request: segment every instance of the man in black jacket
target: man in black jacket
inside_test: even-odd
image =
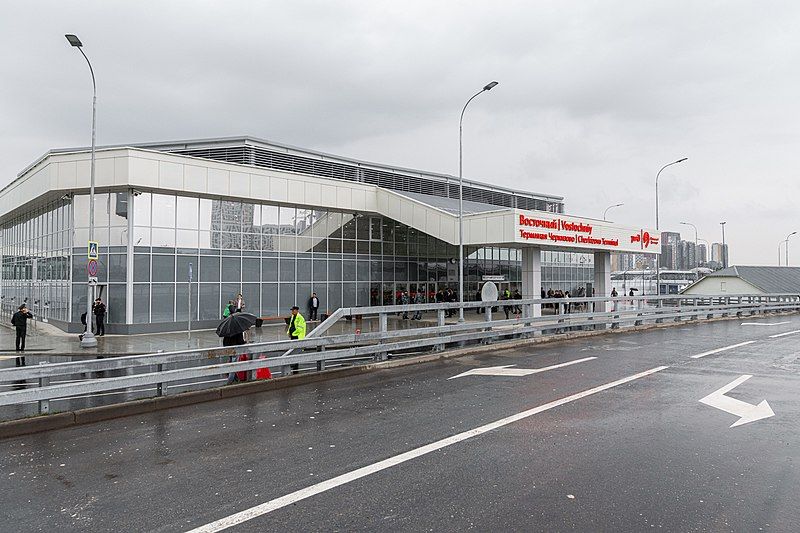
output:
[[[25,348],[25,340],[27,332],[27,319],[33,319],[33,315],[28,311],[27,306],[23,303],[14,314],[11,321],[16,330],[16,337],[15,346],[17,352],[24,352]],[[25,358],[24,357],[16,357],[16,366],[25,366]]]
[[[104,336],[104,322],[106,311],[106,307],[101,298],[97,298],[94,303],[93,308],[93,312],[96,318],[96,324],[97,332],[98,336]]]
[[[309,309],[309,319],[314,321],[318,320],[318,311],[320,303],[318,298],[316,292],[313,291],[308,303]]]

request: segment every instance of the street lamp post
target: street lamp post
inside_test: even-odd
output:
[[[486,91],[488,91],[498,85],[498,81],[492,81],[486,85],[477,93],[467,100],[461,112],[459,126],[459,299],[460,305],[458,322],[464,322],[464,311],[463,307],[464,301],[464,264],[463,241],[463,120],[466,109],[470,102],[479,95]]]
[[[668,167],[685,161],[689,158],[685,157],[665,165],[658,171],[655,181],[655,214],[656,230],[659,240],[661,246],[663,246],[663,242],[661,242],[661,236],[659,224],[659,205],[658,182],[661,172]],[[660,296],[660,255],[656,260],[656,282],[657,280],[656,295]]]
[[[788,246],[790,237],[798,233],[797,231],[794,231],[787,236],[784,242],[785,242],[785,248],[786,258],[785,265],[789,267],[789,250]]]
[[[89,241],[94,241],[94,204],[95,182],[95,161],[96,127],[96,82],[93,68],[88,58],[82,49],[82,43],[77,36],[70,34],[65,35],[70,45],[77,48],[85,59],[89,67],[93,86],[92,113],[91,159],[90,172],[90,197],[89,220]],[[87,326],[86,331],[81,340],[81,347],[88,348],[97,346],[97,340],[93,333],[91,325],[92,309],[92,286],[88,284],[87,278],[87,301],[86,316]]]
[[[781,248],[782,244],[786,241],[782,240],[778,242],[777,253],[777,265],[781,267]]]
[[[727,268],[727,263],[728,255],[726,252],[725,229],[726,222],[724,221],[720,223],[722,231],[722,249],[721,251],[723,268]]]
[[[624,203],[619,203],[607,207],[604,211],[603,218],[604,221],[606,221],[606,217],[609,210],[616,207],[624,206]]]

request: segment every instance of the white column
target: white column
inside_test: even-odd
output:
[[[135,196],[130,188],[127,192],[127,229],[126,258],[126,315],[125,324],[134,324],[133,307],[134,252],[134,221],[133,219]]]
[[[524,299],[541,298],[542,279],[541,274],[541,249],[534,247],[524,247],[522,250],[522,295]],[[533,316],[537,317],[541,316],[541,305],[533,305]]]
[[[594,252],[594,288],[595,292],[594,296],[599,297],[603,296],[607,297],[610,296],[612,288],[611,283],[611,256],[610,252]],[[611,306],[607,303],[604,311],[611,311]],[[599,310],[597,306],[595,308]]]

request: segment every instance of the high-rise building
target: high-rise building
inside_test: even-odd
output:
[[[702,266],[708,262],[708,252],[706,244],[699,244],[697,247],[697,258],[698,266]]]
[[[674,270],[678,269],[680,233],[674,232],[661,232],[661,246],[660,267],[662,268]]]

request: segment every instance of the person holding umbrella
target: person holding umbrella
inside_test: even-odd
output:
[[[222,321],[218,326],[216,331],[217,335],[223,339],[223,346],[236,346],[246,344],[244,334],[248,329],[256,323],[256,317],[248,313],[233,313]],[[237,381],[246,381],[247,375],[246,371],[240,372],[231,372],[228,377],[227,384],[231,384]],[[246,361],[250,359],[246,353],[239,356],[231,356],[230,362],[241,361]]]

